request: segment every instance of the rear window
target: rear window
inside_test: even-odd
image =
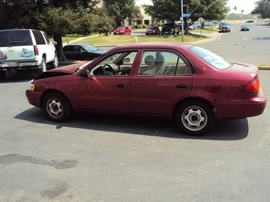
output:
[[[207,63],[216,69],[222,70],[223,69],[229,68],[232,65],[224,60],[224,59],[210,51],[197,46],[192,46],[192,47],[188,49]]]
[[[0,31],[0,47],[20,46],[31,45],[33,45],[30,34],[30,31],[28,30],[2,30],[4,31]]]

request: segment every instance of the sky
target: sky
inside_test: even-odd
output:
[[[256,0],[229,0],[227,6],[231,8],[231,12],[236,13],[241,13],[241,10],[244,10],[244,14],[250,13],[255,7],[254,2],[255,4]],[[152,3],[152,1],[150,0],[134,0],[136,1],[136,5],[140,5],[145,4],[151,5]],[[236,5],[237,9],[238,10],[232,10]],[[179,1],[180,3],[180,0]]]

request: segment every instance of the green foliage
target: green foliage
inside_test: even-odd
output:
[[[260,14],[262,18],[270,18],[270,0],[260,0],[256,2],[256,7],[252,12],[252,14]]]
[[[62,42],[61,37],[67,34],[75,33],[80,34],[89,34],[95,32],[105,33],[108,34],[112,29],[111,23],[113,23],[112,19],[105,15],[105,11],[95,7],[99,0],[50,0],[46,1],[42,0],[4,0],[6,1],[0,0],[0,29],[17,28],[32,28],[44,30],[49,36],[53,36],[54,40],[57,41],[57,49],[60,60],[64,58],[62,47]]]
[[[188,10],[186,6],[185,8],[184,6],[184,13],[189,13],[191,14],[191,18],[192,20],[196,20],[200,17],[202,17],[206,20],[221,20],[225,18],[226,14],[229,10],[226,6],[228,0],[183,0],[183,5],[188,5]],[[160,20],[167,20],[171,22],[173,22],[180,19],[181,13],[181,5],[179,0],[153,0],[153,6],[148,6],[146,7],[146,11],[155,18],[159,19]]]
[[[255,17],[250,14],[244,14],[232,13],[228,15],[227,15],[226,19],[229,20],[240,20],[255,19],[253,18]]]
[[[135,5],[135,1],[133,0],[117,0],[119,1],[111,0],[105,0],[108,14],[108,16],[111,16],[114,20],[116,25],[114,26],[119,26],[126,18],[133,19],[137,17],[139,15],[140,11],[138,7],[136,6]]]

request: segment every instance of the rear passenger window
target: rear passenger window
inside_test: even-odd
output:
[[[183,60],[179,55],[173,52],[165,51],[145,51],[143,54],[140,65],[139,71],[139,75],[146,76],[166,76],[185,75],[190,75],[191,73],[189,68]]]
[[[43,32],[43,34],[48,45],[50,43],[49,39],[45,32]]]
[[[44,38],[41,33],[42,32],[34,30],[33,33],[36,40],[37,45],[41,45],[46,44]]]

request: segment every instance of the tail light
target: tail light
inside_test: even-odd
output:
[[[247,90],[250,91],[255,91],[259,90],[260,86],[259,81],[260,80],[256,79],[252,81],[247,85]]]
[[[34,46],[34,53],[35,55],[39,55],[38,47],[36,46]]]

